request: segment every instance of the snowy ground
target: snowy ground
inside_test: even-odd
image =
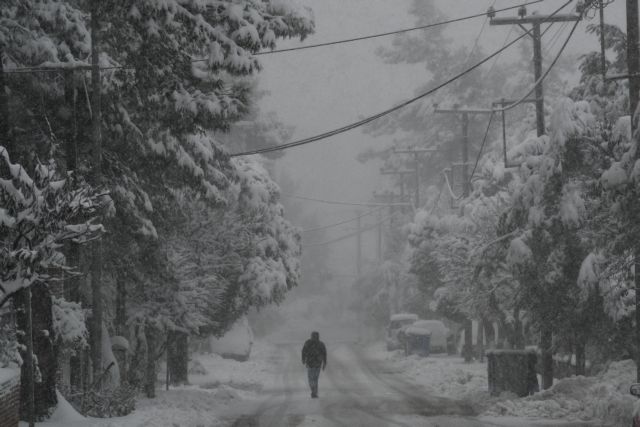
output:
[[[629,425],[634,399],[627,395],[630,382],[635,378],[635,368],[632,362],[615,362],[603,376],[596,378],[571,378],[558,382],[552,389],[524,399],[504,395],[497,398],[490,397],[487,391],[486,365],[479,363],[466,364],[458,357],[435,355],[426,358],[406,357],[399,351],[387,353],[383,343],[364,345],[346,343],[330,345],[330,364],[321,379],[321,398],[319,402],[309,399],[303,367],[299,363],[298,344],[281,344],[277,346],[258,341],[248,362],[226,360],[214,355],[195,355],[206,373],[190,375],[191,385],[165,391],[159,388],[155,399],[139,399],[135,412],[125,417],[109,419],[92,419],[79,416],[65,401],[61,403],[51,419],[38,425],[42,427],[213,427],[269,425],[316,426],[332,426],[345,425],[345,419],[362,426],[361,420],[366,420],[368,426],[389,425],[390,420],[402,426],[540,426]],[[286,420],[285,425],[276,420]]]
[[[635,379],[635,364],[631,361],[613,362],[604,374],[594,378],[577,377],[556,381],[554,388],[526,398],[506,395],[491,397],[488,392],[486,363],[475,363],[465,364],[461,358],[442,355],[433,355],[427,358],[422,358],[415,356],[405,357],[401,351],[387,352],[382,342],[369,347],[368,351],[371,357],[384,362],[390,369],[398,373],[407,380],[417,384],[438,395],[467,401],[473,405],[477,412],[483,414],[482,419],[500,424],[513,422],[514,418],[532,420],[550,420],[570,422],[588,422],[594,425],[625,426],[630,425],[635,399],[628,394],[629,386]]]
[[[262,389],[263,385],[273,381],[273,366],[270,362],[275,349],[266,343],[255,343],[251,359],[246,362],[239,362],[222,358],[216,355],[197,355],[192,358],[199,360],[207,372],[203,375],[189,374],[191,385],[173,388],[167,391],[163,388],[157,390],[157,397],[153,399],[140,398],[136,404],[136,410],[128,416],[109,419],[97,419],[81,417],[68,403],[62,401],[49,421],[36,424],[43,427],[213,427],[224,426],[228,424],[220,415],[244,400],[256,399]],[[27,423],[21,423],[21,427],[26,427]]]

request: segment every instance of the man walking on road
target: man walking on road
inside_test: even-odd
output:
[[[311,391],[311,398],[318,398],[318,381],[321,369],[324,370],[327,362],[327,357],[326,348],[323,342],[319,338],[319,333],[315,331],[311,333],[311,338],[306,341],[302,350],[302,362],[307,368],[308,380]]]

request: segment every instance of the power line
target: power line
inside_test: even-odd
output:
[[[494,117],[495,113],[492,113],[489,119],[487,126],[481,146],[478,155],[477,155],[474,167],[469,178],[469,187],[471,184],[472,180],[475,173],[484,149],[485,145],[487,141],[490,129],[491,124]]]
[[[456,18],[430,24],[382,33],[329,42],[315,44],[290,48],[267,51],[255,53],[254,55],[265,55],[302,50],[348,43],[365,40],[410,32],[414,31],[427,29],[435,27],[463,21],[473,19],[480,17],[487,16],[487,12],[483,12],[472,15]],[[545,0],[536,0],[495,10],[496,13],[515,9],[521,7],[542,2]],[[194,60],[194,62],[199,62],[208,60],[203,58]]]
[[[251,155],[283,150],[315,142],[355,129],[401,109],[422,99],[432,94],[455,81],[474,70],[498,55],[526,36],[530,34],[532,30],[529,30],[493,53],[465,70],[457,74],[444,82],[429,90],[397,105],[374,115],[334,130],[310,137],[292,142],[265,148],[230,154],[230,157],[234,157]]]
[[[382,206],[375,209],[373,209],[355,217],[339,222],[323,226],[307,229],[302,230],[302,232],[309,232],[318,231],[346,224],[372,214],[386,208],[386,206]]]
[[[361,227],[359,231],[342,236],[325,242],[303,245],[303,249],[307,247],[312,247],[323,246],[339,242],[360,235],[362,232],[371,230],[379,226],[398,214],[398,212],[391,214],[384,218],[380,221],[362,228]]]
[[[488,15],[484,12],[472,15],[461,17],[425,25],[370,35],[335,41],[291,48],[281,49],[252,53],[251,56],[258,56],[281,53],[348,43],[387,36],[431,28],[435,27],[477,18]],[[3,71],[8,74],[42,73],[51,72],[58,72],[66,70],[80,70],[89,71],[91,67],[89,64],[70,66],[65,65],[63,66],[32,66],[11,68],[7,68]],[[545,0],[536,0],[496,10],[495,12],[501,12],[515,9],[521,7],[542,2]],[[124,69],[135,70],[135,67],[128,66],[112,65],[114,66],[99,67],[100,70],[109,70]],[[192,63],[208,61],[208,58],[191,59]]]
[[[366,207],[377,206],[381,207],[404,206],[411,206],[411,203],[386,203],[364,202],[358,202],[340,201],[320,199],[282,193],[281,195],[285,197],[304,200],[327,204],[337,205],[356,206],[362,206]]]
[[[374,115],[334,130],[303,139],[279,145],[237,153],[231,153],[230,157],[244,156],[264,153],[283,150],[315,142],[355,129],[401,109],[417,101],[430,95],[474,70],[498,55],[526,36],[531,34],[533,29],[526,31],[515,39],[482,60],[437,86],[423,93],[400,104]],[[550,13],[549,18],[557,14],[563,9],[569,5],[573,0],[568,0],[551,14]],[[577,26],[577,25],[575,25],[571,33],[570,37]]]

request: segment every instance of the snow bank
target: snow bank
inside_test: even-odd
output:
[[[517,416],[559,419],[573,421],[598,421],[608,425],[628,425],[632,417],[633,407],[636,399],[629,395],[629,387],[636,377],[634,361],[627,360],[612,363],[605,373],[597,377],[573,377],[560,380],[550,389],[522,399],[509,399],[496,403],[487,411],[485,415]]]
[[[370,358],[390,364],[393,371],[397,371],[406,381],[418,384],[429,392],[435,395],[452,398],[458,400],[466,400],[474,406],[482,406],[482,402],[490,398],[488,391],[487,368],[485,363],[464,363],[463,358],[440,355],[423,358],[416,356],[405,357],[402,351],[387,352],[382,343],[377,343],[367,349],[367,353]]]
[[[239,321],[235,323],[229,331],[223,336],[219,338],[213,337],[209,337],[209,348],[211,352],[227,358],[234,358],[238,360],[245,360],[249,358],[253,342],[253,334],[246,317],[242,317]]]
[[[65,399],[63,395],[56,390],[56,394],[58,403],[56,408],[51,416],[48,421],[53,424],[58,423],[64,425],[73,422],[77,422],[82,421],[87,419],[76,411],[70,403]]]
[[[19,368],[0,368],[0,384],[3,384],[19,376],[20,372]]]

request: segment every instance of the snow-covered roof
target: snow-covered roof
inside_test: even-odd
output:
[[[407,333],[405,334],[416,335],[425,336],[429,336],[431,335],[431,331],[427,329],[419,327],[412,325],[407,328],[405,332]]]
[[[390,316],[390,321],[394,321],[413,320],[418,320],[418,316],[416,314],[406,313],[397,313],[399,314],[394,314]]]

